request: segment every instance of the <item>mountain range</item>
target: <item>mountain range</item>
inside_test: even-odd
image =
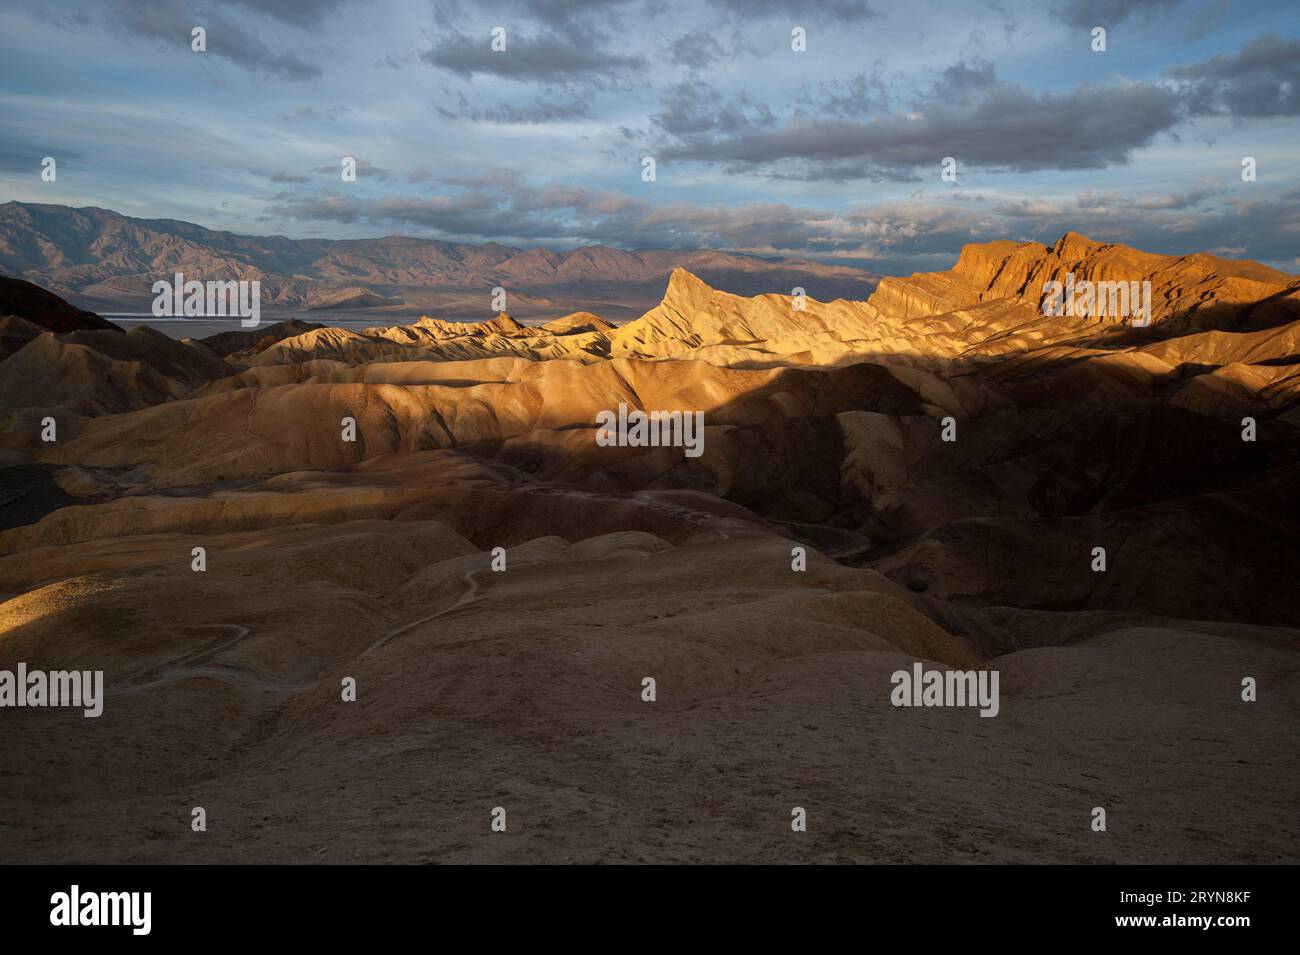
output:
[[[557,253],[544,248],[520,249],[494,243],[477,245],[397,236],[369,239],[334,240],[238,235],[177,220],[132,218],[109,210],[11,201],[0,205],[0,274],[31,280],[84,307],[105,311],[148,311],[153,281],[181,272],[199,280],[260,280],[263,307],[284,312],[324,309],[373,310],[397,316],[432,310],[475,318],[489,311],[493,288],[505,288],[508,307],[518,317],[547,317],[592,307],[611,319],[633,317],[654,304],[672,268],[683,267],[721,288],[741,294],[800,287],[816,298],[863,297],[875,286],[875,276],[848,266],[702,250],[623,251],[595,244]]]

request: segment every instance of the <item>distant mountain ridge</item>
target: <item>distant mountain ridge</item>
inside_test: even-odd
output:
[[[85,306],[106,310],[115,304],[135,311],[151,299],[151,282],[178,272],[203,280],[260,280],[263,304],[291,308],[327,308],[340,299],[356,301],[360,307],[382,307],[384,301],[413,312],[437,309],[487,313],[492,288],[506,288],[512,313],[564,313],[604,302],[637,314],[655,304],[673,268],[686,268],[714,286],[743,295],[802,287],[816,299],[865,298],[875,286],[875,276],[855,268],[799,260],[703,250],[621,250],[593,245],[561,253],[542,248],[525,250],[494,243],[477,245],[399,236],[338,240],[251,236],[215,230],[179,220],[132,218],[107,209],[13,202],[0,204],[0,273],[33,281]]]

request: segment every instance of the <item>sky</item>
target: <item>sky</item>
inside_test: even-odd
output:
[[[596,243],[622,248],[711,248],[839,262],[890,275],[950,267],[964,244],[1002,238],[1051,244],[1067,230],[1168,255],[1207,251],[1300,273],[1300,3],[1215,0],[964,0],[952,3],[929,0],[397,0],[53,0],[0,10],[0,199],[105,207],[131,216],[181,219],[246,234],[353,239],[394,234],[561,250]],[[56,158],[56,181],[41,180],[42,158]],[[357,160],[356,181],[342,180],[343,156]],[[1255,159],[1255,181],[1242,181],[1243,158]],[[194,27],[206,30],[206,50],[192,49]],[[942,177],[944,157],[955,159],[955,182]],[[1105,30],[1105,51],[1095,51],[1097,26]]]

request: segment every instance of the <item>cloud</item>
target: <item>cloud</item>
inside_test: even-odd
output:
[[[1053,10],[1060,19],[1073,26],[1086,29],[1101,26],[1108,29],[1133,15],[1150,19],[1178,5],[1182,0],[1064,0],[1054,5]]]
[[[640,0],[500,0],[495,6],[500,9],[523,15],[531,19],[556,25],[570,25],[581,23],[609,22],[613,14],[630,5],[637,5]],[[474,9],[474,4],[464,4],[456,0],[435,0],[435,15],[441,25],[447,25],[464,19],[466,9]],[[643,3],[642,14],[653,14],[659,4]]]
[[[298,26],[309,26],[318,24],[324,20],[326,16],[344,4],[348,0],[223,0],[226,6],[244,7],[249,10]]]
[[[1122,197],[1111,194],[1095,194],[1089,191],[1079,195],[1076,204],[1077,209],[1088,211],[1109,209],[1138,210],[1181,210],[1195,207],[1224,192],[1223,184],[1218,180],[1206,179],[1193,189],[1184,192],[1155,196]]]
[[[1065,207],[1055,202],[1041,199],[1023,199],[1004,203],[997,207],[996,214],[1001,216],[1017,218],[1057,218],[1065,216]]]
[[[597,36],[564,33],[543,29],[530,36],[514,29],[506,33],[506,50],[494,51],[491,47],[491,36],[471,37],[457,31],[450,32],[419,56],[422,61],[466,79],[482,76],[555,86],[579,85],[603,89],[612,88],[627,81],[629,71],[646,69],[647,60],[639,54],[621,54],[605,49]]]
[[[387,228],[393,224],[424,229],[448,239],[566,246],[595,242],[630,248],[711,248],[784,255],[795,253],[830,258],[877,257],[897,247],[939,254],[969,239],[975,225],[989,216],[921,202],[869,208],[854,205],[845,214],[775,202],[701,205],[682,201],[660,205],[627,194],[555,182],[531,186],[512,170],[494,169],[476,177],[456,177],[439,180],[447,192],[423,199],[397,195],[374,199],[342,195],[332,190],[317,196],[281,196],[265,210],[268,216],[299,221],[369,222]]]
[[[855,262],[893,272],[950,268],[964,244],[1005,238],[1049,244],[1071,229],[1101,241],[1121,242],[1146,251],[1179,255],[1216,248],[1268,262],[1289,262],[1300,243],[1300,188],[1270,198],[1246,198],[1209,178],[1187,190],[1152,196],[1083,192],[1069,200],[1030,198],[1017,201],[981,202],[968,193],[960,203],[949,193],[894,202],[857,203],[836,209],[811,208],[785,202],[757,201],[730,204],[678,201],[656,204],[638,196],[555,181],[531,186],[518,171],[496,167],[474,176],[439,178],[440,194],[419,199],[397,195],[364,199],[330,190],[318,196],[281,196],[265,210],[268,215],[287,220],[365,223],[387,230],[395,225],[452,240],[561,248],[596,242],[620,248],[699,248]]]
[[[713,6],[727,13],[752,18],[786,18],[794,25],[823,20],[830,20],[846,23],[854,23],[880,16],[870,5],[862,0],[708,0]]]
[[[81,168],[82,153],[65,147],[53,141],[41,141],[41,137],[9,125],[0,125],[0,171],[30,175],[34,184],[40,184],[41,160],[49,155],[56,159],[56,169]]]
[[[471,108],[463,93],[458,93],[456,106],[450,109],[435,105],[434,109],[444,119],[464,119],[476,122],[486,122],[501,125],[532,125],[592,117],[593,104],[590,94],[580,93],[565,97],[536,96],[529,104],[504,103],[482,108]]]
[[[363,158],[354,157],[356,161],[356,171],[358,179],[372,178],[382,181],[387,181],[390,175],[389,170],[378,167]],[[342,171],[341,158],[339,164],[319,167],[312,171],[335,176],[340,176]]]
[[[662,110],[651,118],[663,135],[661,154],[664,158],[719,163],[728,171],[806,180],[916,180],[918,169],[937,171],[942,157],[953,156],[960,167],[1015,171],[1099,169],[1129,162],[1132,153],[1182,122],[1178,94],[1155,84],[1137,83],[1100,87],[1083,85],[1068,93],[1038,93],[994,78],[991,68],[962,66],[960,70],[977,81],[969,94],[947,97],[944,90],[963,80],[949,69],[929,96],[907,111],[898,110],[866,120],[797,113],[777,123],[768,107],[738,95],[728,98],[688,81],[665,91]]]
[[[96,7],[114,27],[133,35],[159,41],[177,51],[192,55],[219,58],[256,73],[288,80],[301,80],[321,76],[321,68],[300,58],[290,47],[275,49],[262,40],[263,30],[246,27],[247,19],[227,17],[214,6],[203,6],[193,11],[181,0],[107,0]],[[272,6],[282,10],[279,19],[292,21],[293,17],[284,12],[300,7],[306,12],[297,16],[317,14],[332,4],[322,2],[262,4],[244,0],[245,7],[262,11]],[[203,53],[190,53],[191,30],[197,26],[205,27],[207,48]]]
[[[280,113],[279,118],[286,122],[335,122],[351,113],[347,107],[339,105],[318,108],[300,105],[290,111]]]
[[[668,59],[670,63],[695,70],[708,68],[725,55],[721,46],[712,34],[705,32],[687,32],[676,38],[668,47]]]
[[[891,109],[891,95],[878,62],[870,73],[862,72],[845,79],[834,78],[820,82],[814,92],[807,92],[799,97],[795,115],[807,114],[845,118],[853,118],[876,115]]]
[[[1270,33],[1246,45],[1235,55],[1219,54],[1201,63],[1168,70],[1169,77],[1186,82],[1183,96],[1193,114],[1227,114],[1241,118],[1262,118],[1300,115],[1300,40],[1283,40]]]
[[[333,221],[343,223],[354,223],[365,213],[366,203],[357,197],[340,195],[336,192],[326,192],[319,196],[311,197],[298,197],[281,195],[264,210],[266,216],[277,218],[288,218],[300,221]]]
[[[995,215],[1012,218],[1046,219],[1063,222],[1081,221],[1085,218],[1110,217],[1144,211],[1171,211],[1195,208],[1225,192],[1222,181],[1206,177],[1194,188],[1182,192],[1151,196],[1102,193],[1086,190],[1078,194],[1073,201],[1063,202],[1040,198],[1030,198],[1000,203],[994,209]]]
[[[661,111],[651,116],[651,122],[663,132],[682,141],[694,141],[706,136],[736,136],[754,130],[776,126],[776,117],[768,105],[744,90],[728,96],[704,81],[691,79],[682,81],[667,88],[661,96]]]
[[[311,197],[287,197],[265,209],[268,215],[301,221],[323,220],[350,223],[362,219],[377,223],[398,223],[461,238],[493,239],[562,240],[575,244],[593,224],[625,213],[629,208],[648,209],[650,204],[620,195],[551,182],[539,188],[527,185],[516,172],[495,168],[475,177],[446,177],[439,184],[454,191],[423,198],[395,195],[374,199],[338,196],[334,191]]]
[[[972,61],[959,61],[947,67],[940,75],[933,87],[931,95],[934,100],[965,105],[976,100],[981,96],[997,88],[998,82],[993,65],[989,61],[977,59]]]

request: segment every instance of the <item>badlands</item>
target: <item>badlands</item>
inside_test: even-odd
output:
[[[1300,278],[1242,260],[1150,254],[1068,233],[1052,246],[1004,241],[967,246],[951,271],[883,279],[867,301],[728,295],[677,269],[658,307],[619,327],[588,311],[527,327],[503,313],[479,324],[433,319],[356,331],[297,321],[178,342],[144,325],[128,333],[21,280],[0,279],[0,669],[103,671],[103,715],[53,708],[0,709],[0,862],[1299,862],[1300,717]],[[891,706],[891,673],[916,666],[998,671],[999,711]],[[1043,314],[1043,286],[1065,280],[1151,282],[1151,325]],[[598,415],[620,408],[703,413],[702,453],[596,441]]]

